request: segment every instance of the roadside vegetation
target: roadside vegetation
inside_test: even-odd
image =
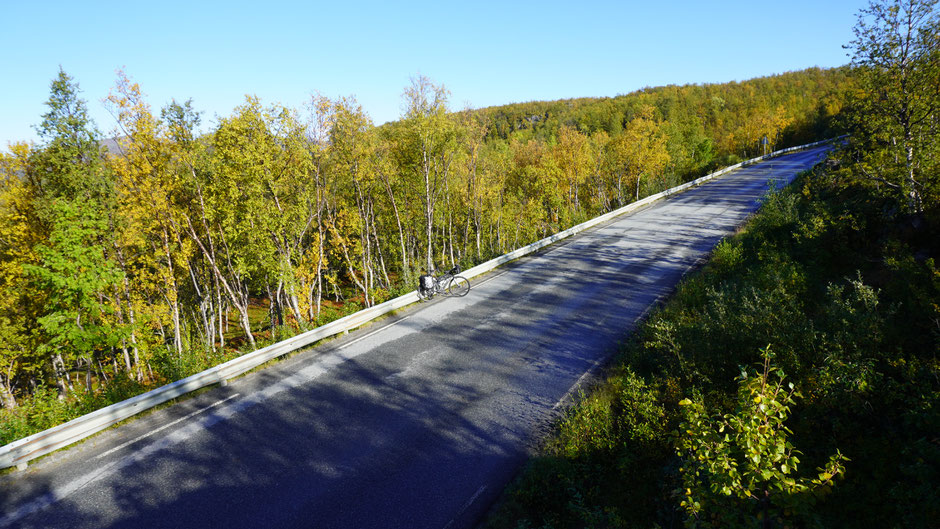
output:
[[[740,233],[719,243],[707,265],[685,279],[671,299],[648,318],[611,366],[605,381],[584,395],[558,424],[556,433],[512,485],[488,523],[492,528],[709,527],[935,527],[940,517],[940,189],[937,131],[940,96],[940,21],[933,1],[877,1],[861,12],[851,49],[859,89],[846,106],[844,118],[851,136],[845,146],[784,190],[769,192],[760,211]]]
[[[787,406],[785,454],[793,447],[803,453],[777,477],[818,479],[836,451],[847,457],[837,478],[800,500],[809,503],[804,516],[781,516],[791,527],[810,526],[817,520],[825,527],[929,527],[940,515],[940,360],[940,275],[936,263],[940,227],[935,206],[922,227],[913,229],[906,215],[884,216],[898,205],[846,171],[822,169],[804,176],[788,189],[768,195],[762,210],[741,234],[721,242],[706,268],[685,279],[671,301],[650,317],[612,367],[606,381],[585,395],[558,427],[557,433],[512,488],[492,527],[679,527],[687,517],[698,527],[759,527],[760,499],[725,496],[711,488],[725,481],[700,475],[694,492],[684,478],[691,465],[702,466],[689,455],[717,456],[722,447],[708,436],[733,434],[734,428],[696,423],[746,408],[753,394],[740,395],[739,383],[761,378],[765,357],[797,391]],[[682,501],[701,504],[694,514],[682,510]],[[714,452],[689,448],[694,442],[706,443]]]

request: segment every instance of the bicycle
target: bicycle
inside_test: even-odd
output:
[[[456,266],[440,276],[428,275],[424,275],[419,278],[419,285],[417,291],[419,299],[426,301],[432,299],[434,295],[446,293],[448,295],[456,297],[466,296],[470,289],[470,282],[462,276],[457,275],[461,270],[459,266]]]

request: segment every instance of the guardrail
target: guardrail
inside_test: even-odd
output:
[[[60,425],[0,447],[0,469],[15,466],[19,469],[25,469],[28,462],[95,434],[137,414],[183,395],[214,384],[222,384],[271,360],[332,336],[342,333],[418,301],[417,292],[412,292],[378,305],[360,311],[291,338],[249,353],[194,375],[109,406]],[[696,186],[742,167],[795,151],[804,150],[840,140],[845,137],[833,139],[781,150],[728,167],[695,180],[642,199],[466,270],[462,275],[472,278],[490,271],[501,265],[536,251],[546,246],[663,198]]]

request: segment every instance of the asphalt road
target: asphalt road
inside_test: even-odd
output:
[[[570,394],[604,363],[651,305],[670,293],[681,277],[754,211],[771,178],[783,182],[815,163],[825,150],[815,149],[746,168],[593,229],[474,280],[471,292],[464,298],[441,298],[411,307],[394,316],[183,402],[103,433],[79,445],[36,462],[25,471],[0,477],[0,528],[198,528],[473,528],[569,400]]]

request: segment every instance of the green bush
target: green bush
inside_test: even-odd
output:
[[[743,370],[739,377],[736,408],[734,412],[720,415],[709,414],[700,400],[683,399],[680,403],[684,408],[684,422],[679,426],[677,453],[683,459],[680,471],[683,481],[681,508],[687,513],[686,526],[691,527],[742,528],[759,527],[787,527],[797,521],[804,525],[813,525],[819,522],[814,510],[817,499],[830,491],[836,477],[844,473],[846,458],[836,450],[815,478],[800,477],[798,473],[802,455],[787,438],[792,433],[785,424],[799,395],[792,382],[784,383],[785,377],[782,371],[772,365],[769,347],[764,352],[763,370],[752,376]]]

